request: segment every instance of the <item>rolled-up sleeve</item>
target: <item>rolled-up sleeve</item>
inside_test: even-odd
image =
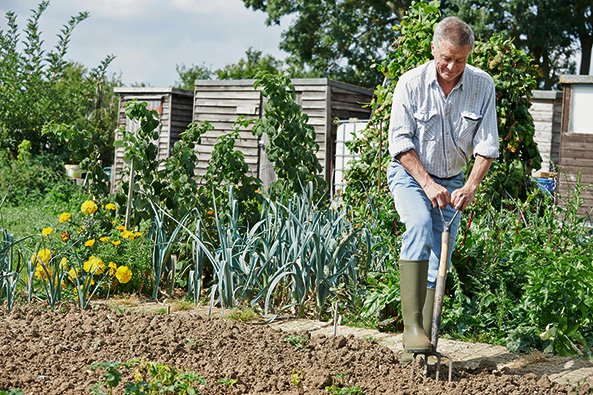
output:
[[[491,85],[489,83],[488,90],[485,94],[486,99],[483,105],[483,115],[481,124],[474,137],[473,143],[474,143],[473,155],[480,155],[489,158],[495,158],[499,156],[499,142],[496,109],[494,83],[490,78]]]
[[[394,158],[399,154],[414,148],[413,138],[415,133],[416,125],[411,108],[411,99],[407,84],[405,80],[400,79],[396,86],[393,95],[392,107],[390,119],[389,134],[389,151],[392,158]]]

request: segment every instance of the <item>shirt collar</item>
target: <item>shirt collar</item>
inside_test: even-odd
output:
[[[431,60],[428,65],[427,70],[427,77],[428,81],[436,87],[438,84],[435,60]],[[466,82],[468,71],[468,65],[466,64],[460,80],[457,84],[453,89],[454,90],[459,89],[463,90],[463,87]]]

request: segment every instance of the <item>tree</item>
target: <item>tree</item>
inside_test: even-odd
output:
[[[579,74],[584,75],[588,75],[591,65],[591,59],[593,47],[593,0],[572,0],[573,6],[568,8],[567,11],[571,13],[573,23],[572,25],[573,29],[572,34],[580,41],[581,51],[581,62]]]
[[[593,43],[593,31],[591,27],[591,6],[593,0],[508,0],[504,1],[492,0],[448,0],[443,2],[444,14],[456,15],[470,24],[479,38],[487,39],[495,33],[502,33],[513,39],[515,44],[530,55],[542,70],[540,88],[551,90],[558,81],[560,74],[577,72],[572,57],[578,50],[576,43],[580,41],[581,59],[581,74],[588,74],[591,50]]]
[[[244,4],[251,9],[265,12],[268,16],[266,23],[279,25],[283,16],[292,16],[293,20],[289,28],[282,33],[280,48],[290,54],[293,63],[298,64],[300,69],[307,71],[317,71],[323,76],[367,87],[374,87],[382,81],[382,76],[370,66],[384,57],[395,35],[393,28],[399,24],[404,12],[410,4],[411,0],[363,0],[359,1],[343,0],[314,0],[310,1],[290,0],[285,1],[269,0],[243,0]]]
[[[211,67],[206,65],[204,62],[202,65],[192,65],[187,68],[184,64],[180,64],[176,65],[176,70],[179,76],[180,81],[176,82],[175,87],[183,89],[194,90],[194,84],[196,80],[210,80],[213,73]]]
[[[72,18],[63,27],[58,35],[58,42],[53,51],[46,52],[43,47],[43,42],[39,28],[39,19],[49,5],[49,1],[42,1],[32,13],[24,30],[25,40],[21,43],[15,13],[6,12],[8,31],[0,30],[0,148],[8,150],[11,155],[15,156],[19,146],[25,139],[31,143],[31,153],[36,154],[42,152],[64,154],[63,146],[55,138],[53,134],[42,134],[43,127],[50,122],[68,124],[92,131],[95,138],[110,146],[115,127],[117,102],[114,98],[111,87],[118,81],[106,77],[106,69],[114,57],[108,55],[99,66],[89,71],[81,65],[65,61],[72,33],[75,27],[89,16],[85,11]],[[112,159],[105,157],[104,162],[109,163]],[[21,51],[21,44],[25,48]]]
[[[262,51],[253,49],[251,46],[245,53],[245,58],[240,59],[237,64],[230,64],[221,69],[216,70],[215,73],[220,80],[239,79],[253,79],[260,72],[268,72],[274,74],[278,74],[282,67],[282,62],[269,55],[263,55]]]

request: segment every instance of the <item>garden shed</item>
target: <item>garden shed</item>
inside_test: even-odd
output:
[[[338,120],[359,119],[366,119],[370,118],[371,108],[365,105],[370,103],[374,90],[359,87],[323,78],[319,79],[295,79],[291,81],[295,89],[296,99],[302,110],[309,118],[309,124],[314,127],[317,135],[316,140],[319,146],[318,157],[322,165],[325,179],[331,184],[335,160],[335,145]],[[261,88],[254,89],[254,80],[196,80],[195,85],[193,122],[209,121],[215,128],[203,136],[202,143],[198,148],[200,161],[197,171],[198,177],[205,173],[206,165],[218,137],[232,130],[239,115],[252,119],[262,117],[262,104],[264,99],[261,93]],[[235,142],[235,147],[243,152],[246,160],[255,175],[263,180],[266,186],[274,179],[270,164],[266,161],[264,147],[266,141],[259,141],[248,129],[242,128],[240,132],[241,140]]]
[[[576,184],[579,172],[583,186],[593,184],[593,143],[593,76],[575,75],[563,75],[560,79],[563,89],[563,105],[561,134],[559,154],[559,164],[561,168],[561,172],[558,177],[558,190],[561,197],[566,197]],[[584,190],[580,197],[585,201],[579,211],[579,215],[590,215],[593,205],[593,189],[589,188]]]
[[[125,105],[134,100],[147,103],[147,108],[156,110],[160,114],[161,128],[159,133],[158,150],[159,148],[158,160],[168,157],[176,141],[180,140],[180,135],[192,121],[193,92],[176,88],[136,87],[118,87],[113,90],[119,94],[119,106],[117,127],[115,139],[121,141],[122,135],[118,128],[124,127],[127,131],[135,131],[140,126],[126,117],[125,110]],[[121,179],[121,174],[125,166],[123,148],[116,146],[111,175],[112,191],[116,188]]]

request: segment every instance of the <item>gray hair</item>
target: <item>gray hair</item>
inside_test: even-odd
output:
[[[467,47],[473,50],[474,42],[474,34],[470,26],[458,18],[452,16],[444,19],[437,24],[434,31],[433,42],[435,48],[439,46],[441,42],[445,41],[458,48]]]

